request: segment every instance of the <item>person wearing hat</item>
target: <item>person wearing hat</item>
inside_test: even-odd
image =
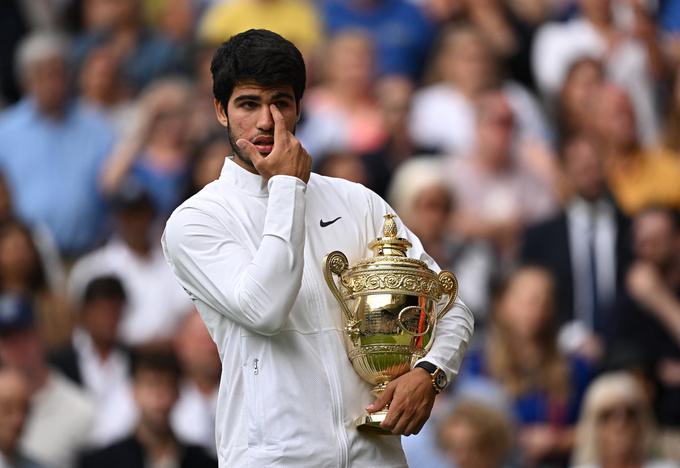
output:
[[[72,465],[78,452],[83,448],[84,442],[93,422],[95,408],[86,395],[59,373],[48,366],[43,345],[36,329],[32,305],[29,299],[21,296],[4,294],[0,298],[0,361],[4,366],[17,371],[26,379],[31,396],[31,409],[20,444],[21,451],[37,461],[47,466],[68,467]]]

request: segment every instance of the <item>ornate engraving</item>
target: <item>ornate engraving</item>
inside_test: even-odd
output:
[[[342,278],[343,285],[349,290],[350,294],[354,294],[371,291],[384,290],[403,290],[408,293],[421,294],[437,298],[441,296],[440,286],[438,280],[434,278],[427,278],[417,274],[397,273],[391,272],[381,273],[376,273],[347,275]]]

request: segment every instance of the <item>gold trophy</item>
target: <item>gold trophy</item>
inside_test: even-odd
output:
[[[350,267],[346,256],[340,251],[332,251],[322,260],[325,280],[340,305],[343,314],[348,355],[356,372],[373,387],[372,392],[377,398],[392,380],[409,371],[418,360],[426,355],[433,343],[433,336],[437,322],[453,307],[459,286],[453,272],[443,270],[437,274],[428,268],[424,262],[405,256],[411,244],[408,240],[397,237],[397,227],[394,214],[386,214],[382,235],[367,246],[373,250],[374,256],[360,261]],[[384,434],[391,434],[379,426],[387,414],[387,407],[377,412],[361,416],[356,422],[359,429]],[[449,298],[439,313],[435,310],[443,294]],[[340,286],[336,285],[333,275],[339,276]]]

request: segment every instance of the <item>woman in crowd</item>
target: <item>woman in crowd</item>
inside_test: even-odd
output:
[[[673,468],[679,466],[675,463],[661,460],[656,457],[654,423],[648,400],[639,382],[632,375],[622,372],[603,374],[592,383],[586,394],[583,410],[578,424],[573,463],[577,468]]]
[[[500,290],[497,297],[484,347],[480,350],[470,352],[460,378],[489,378],[496,382],[510,397],[519,429],[518,440],[525,462],[525,466],[541,466],[552,463],[564,463],[571,450],[573,441],[573,425],[576,421],[582,395],[590,378],[590,371],[585,361],[561,355],[558,350],[553,320],[554,308],[554,286],[552,277],[546,270],[532,266],[524,266],[515,271]]]

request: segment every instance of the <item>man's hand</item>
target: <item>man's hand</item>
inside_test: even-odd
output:
[[[251,142],[245,139],[239,139],[236,143],[242,151],[248,155],[261,176],[266,180],[276,175],[288,175],[296,177],[307,183],[310,176],[312,161],[311,157],[292,133],[287,130],[283,116],[277,107],[272,104],[270,109],[274,122],[274,143],[271,151],[267,156],[263,156]]]
[[[381,427],[390,431],[395,434],[409,435],[418,433],[429,417],[433,406],[436,394],[433,387],[431,375],[425,369],[416,368],[391,382],[377,400],[366,409],[370,412],[375,412],[380,410],[388,404],[390,405],[386,419],[381,423]]]

